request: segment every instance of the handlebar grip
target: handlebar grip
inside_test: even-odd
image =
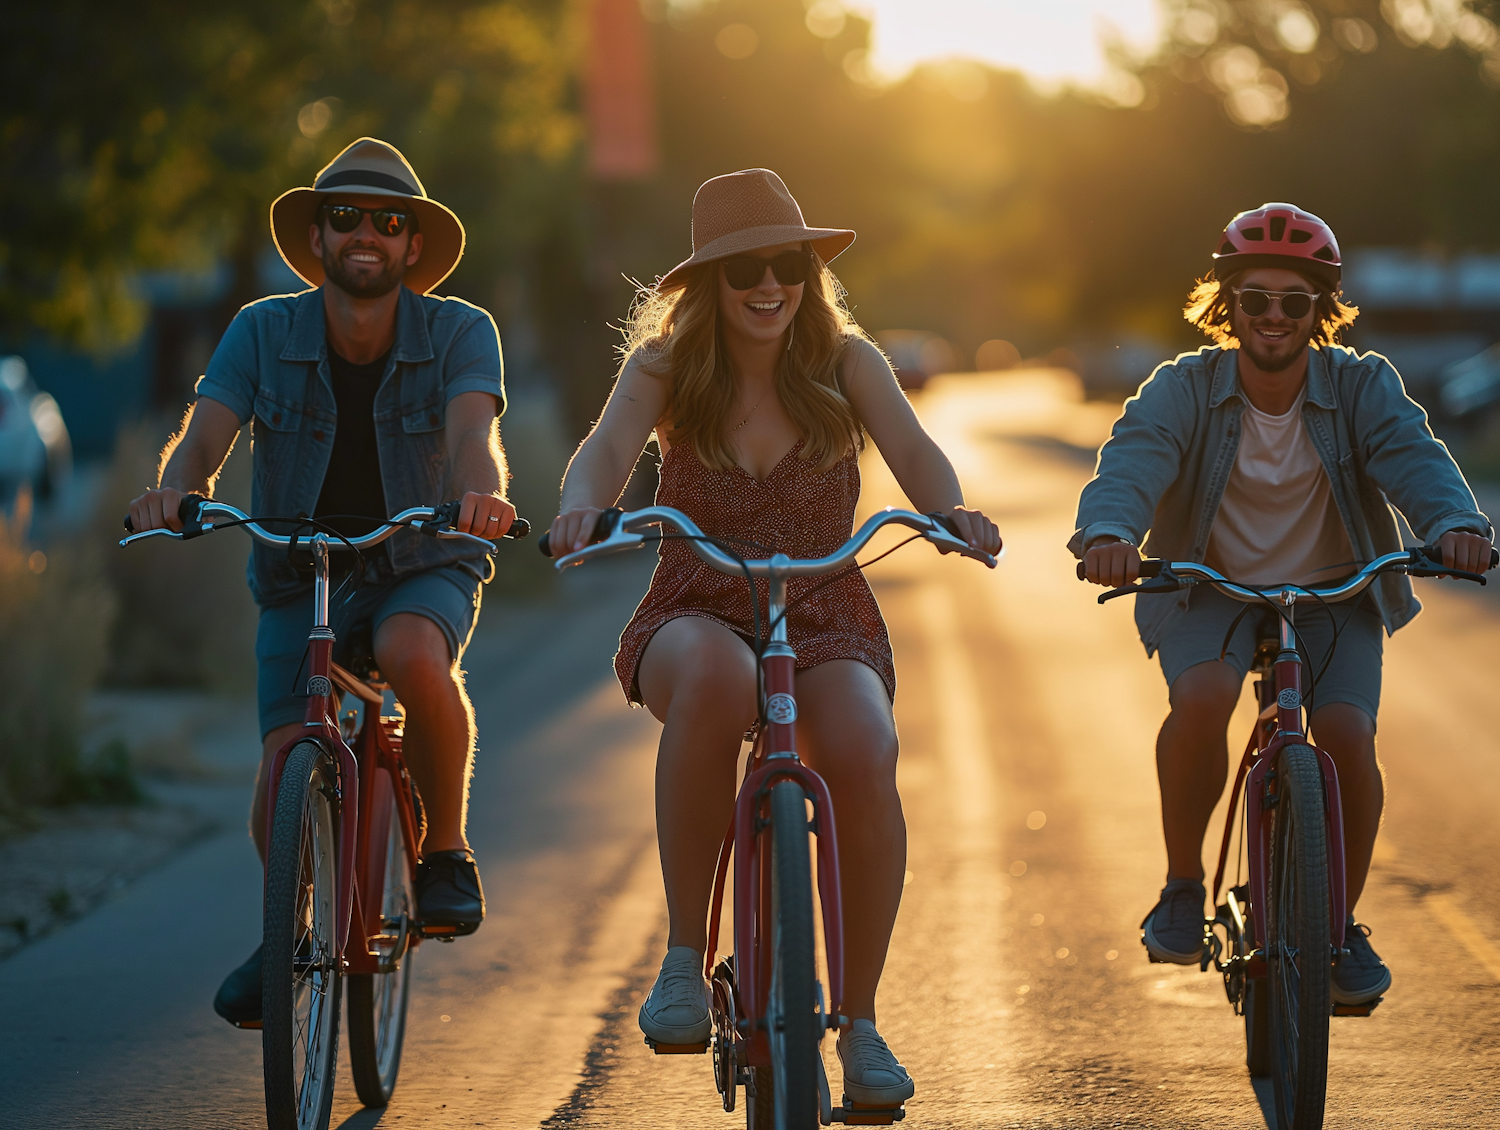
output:
[[[587,544],[595,544],[604,540],[613,533],[621,517],[625,512],[621,507],[612,507],[601,512]],[[549,532],[542,535],[538,542],[538,548],[542,555],[549,558],[553,556],[551,550]]]
[[[1142,578],[1154,578],[1159,575],[1165,563],[1162,559],[1144,558],[1140,560],[1138,576]],[[1085,566],[1083,562],[1079,561],[1076,566],[1076,574],[1078,579],[1082,581],[1087,579]]]
[[[513,540],[523,540],[531,534],[531,523],[518,515],[512,522],[503,538]]]
[[[186,526],[196,521],[199,506],[208,499],[204,496],[193,493],[182,496],[178,509],[179,520]],[[127,514],[123,520],[124,529],[129,533],[136,533],[131,517]]]
[[[1424,545],[1420,547],[1420,553],[1441,566],[1442,562],[1442,548],[1437,545]],[[1489,569],[1500,567],[1500,550],[1492,546],[1490,556]]]

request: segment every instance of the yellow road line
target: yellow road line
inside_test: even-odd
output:
[[[1487,937],[1485,933],[1447,894],[1437,893],[1428,896],[1426,900],[1427,905],[1435,915],[1470,953],[1477,962],[1487,970],[1491,977],[1500,983],[1500,949]]]

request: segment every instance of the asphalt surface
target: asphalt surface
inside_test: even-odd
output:
[[[1160,674],[1135,641],[1127,600],[1097,607],[1064,550],[1074,503],[1114,410],[1075,401],[1067,384],[1042,373],[937,382],[918,404],[930,428],[953,456],[970,498],[1000,522],[1009,554],[995,572],[914,543],[870,570],[896,646],[902,790],[910,832],[909,876],[880,1001],[881,1030],[917,1080],[906,1127],[1265,1127],[1270,1094],[1246,1077],[1241,1030],[1214,975],[1146,963],[1137,935],[1163,877],[1152,744],[1167,701]],[[467,662],[483,739],[470,825],[489,897],[490,919],[474,937],[418,952],[405,1059],[395,1101],[384,1111],[359,1109],[345,1070],[333,1121],[335,1127],[734,1127],[743,1116],[720,1111],[707,1057],[652,1057],[633,1019],[661,956],[665,931],[650,800],[656,722],[624,705],[608,666],[614,638],[644,586],[650,561],[638,558],[577,571],[550,601],[531,608],[488,606]],[[1427,613],[1389,642],[1379,744],[1389,783],[1386,827],[1360,914],[1394,973],[1394,989],[1372,1018],[1333,1021],[1328,1127],[1481,1127],[1500,1124],[1500,913],[1491,894],[1500,875],[1500,708],[1492,659],[1500,634],[1500,603],[1451,583],[1423,582]],[[251,1127],[263,1125],[258,1036],[228,1028],[209,1009],[218,980],[256,943],[259,873],[243,836],[229,831],[189,851],[83,920],[0,966],[0,1127]],[[866,510],[901,499],[874,458],[866,471]]]

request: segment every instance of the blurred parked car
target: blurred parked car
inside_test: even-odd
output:
[[[39,498],[47,498],[71,471],[71,448],[68,432],[56,402],[50,394],[38,390],[23,359],[16,356],[0,357],[0,504],[9,505],[22,485],[29,485]]]
[[[1494,345],[1480,353],[1451,365],[1442,371],[1440,401],[1445,414],[1454,417],[1469,416],[1496,405],[1500,400],[1500,345]]]

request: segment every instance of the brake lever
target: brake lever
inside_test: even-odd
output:
[[[1167,569],[1163,568],[1157,576],[1143,583],[1121,588],[1114,589],[1099,596],[1097,602],[1101,605],[1112,599],[1133,594],[1161,594],[1179,591],[1185,587],[1184,583]]]
[[[972,547],[961,535],[956,525],[949,516],[941,512],[934,512],[926,515],[939,528],[930,532],[943,534],[959,544],[933,538],[929,533],[928,538],[941,554],[958,553],[963,556],[979,561],[991,569],[997,568],[998,557]]]

